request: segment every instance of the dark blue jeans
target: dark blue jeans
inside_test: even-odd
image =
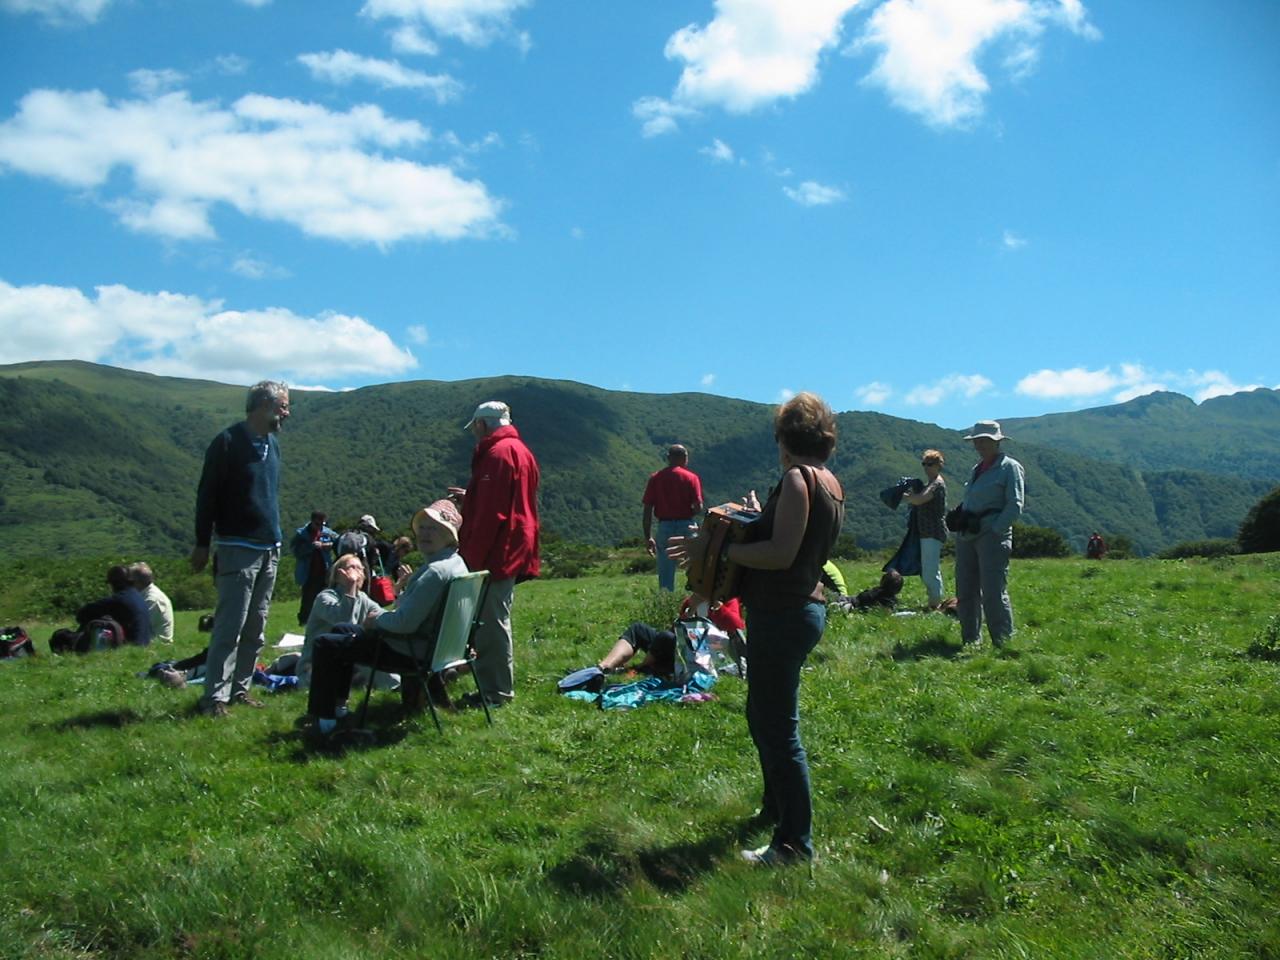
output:
[[[376,631],[350,624],[337,624],[331,632],[315,637],[311,679],[308,700],[308,713],[319,718],[333,718],[337,707],[346,704],[349,697],[354,667],[358,665],[376,666],[378,670],[397,672],[404,674],[416,673],[420,667],[413,659],[387,646],[378,636]]]
[[[775,848],[786,844],[803,855],[812,856],[812,810],[807,757],[799,735],[798,692],[801,669],[810,651],[816,646],[825,628],[826,605],[812,602],[782,612],[747,608],[748,642],[748,691],[746,711],[750,733],[759,755],[764,788],[762,806],[765,815],[774,817],[776,825],[771,843]]]

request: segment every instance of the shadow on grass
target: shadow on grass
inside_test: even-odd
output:
[[[52,728],[63,731],[78,729],[87,729],[99,727],[120,728],[133,723],[140,722],[144,719],[131,708],[122,708],[113,710],[105,710],[75,715],[52,724]]]
[[[319,743],[305,726],[289,730],[275,730],[265,737],[267,745],[297,748],[288,759],[302,764],[319,757],[338,757],[351,753],[385,748],[399,743],[411,735],[439,739],[442,733],[447,736],[449,722],[456,714],[438,708],[442,730],[438,733],[428,711],[406,715],[404,708],[397,702],[385,698],[371,702],[362,725],[356,728],[354,716],[350,726],[341,727],[327,742]]]
[[[922,639],[908,645],[900,642],[896,643],[891,652],[892,659],[898,662],[919,660],[929,657],[937,657],[949,659],[954,659],[960,655],[963,649],[961,645],[954,644],[941,635],[933,635]]]
[[[752,821],[725,824],[702,840],[636,850],[624,849],[616,837],[609,835],[589,839],[570,857],[550,870],[548,876],[552,883],[566,893],[594,899],[608,899],[622,896],[633,881],[643,876],[656,888],[667,893],[677,893],[685,890],[702,875],[716,869],[725,858],[738,850],[742,844],[759,826]]]

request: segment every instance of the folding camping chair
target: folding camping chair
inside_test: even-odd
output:
[[[467,665],[474,679],[487,721],[491,725],[491,714],[475,673],[470,647],[471,640],[480,623],[478,618],[488,586],[488,571],[475,571],[450,580],[448,592],[437,616],[431,618],[427,629],[412,639],[428,639],[427,655],[418,662],[418,672],[401,676],[402,685],[412,677],[420,683],[438,732],[443,732],[428,685],[430,677]],[[363,728],[375,674],[378,668],[375,657],[361,707],[358,727]]]

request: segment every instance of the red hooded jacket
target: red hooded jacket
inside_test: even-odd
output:
[[[541,473],[533,454],[521,440],[515,427],[509,425],[498,428],[477,443],[472,460],[472,474],[463,505],[463,521],[459,536],[459,551],[470,570],[489,570],[492,580],[523,579],[537,576],[540,570],[537,492]]]

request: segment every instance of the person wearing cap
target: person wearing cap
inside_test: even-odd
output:
[[[961,530],[956,535],[955,571],[957,610],[963,644],[979,644],[984,614],[988,632],[994,645],[1001,648],[1014,632],[1012,607],[1007,588],[1009,564],[1012,552],[1012,527],[1021,515],[1025,499],[1025,474],[1021,463],[1001,451],[1000,443],[1006,439],[997,420],[978,421],[964,439],[971,441],[980,459],[971,471],[961,505],[978,522],[972,532]]]
[[[355,527],[346,531],[337,537],[333,545],[334,561],[352,552],[359,557],[364,567],[365,573],[363,589],[367,594],[372,577],[377,573],[375,561],[380,556],[377,550],[375,535],[381,531],[373,516],[368,513],[359,517]]]
[[[291,413],[288,386],[276,381],[261,381],[248,391],[245,419],[218,434],[207,449],[197,495],[196,518],[196,545],[189,558],[193,571],[200,572],[208,563],[212,535],[217,537],[215,572],[217,599],[208,657],[205,690],[199,704],[200,711],[212,717],[225,717],[229,704],[261,706],[248,692],[263,638],[276,578],[282,536],[279,519],[278,494],[281,457],[276,435]]]
[[[392,672],[418,672],[420,663],[428,657],[433,638],[425,635],[423,627],[431,622],[447,595],[449,581],[469,571],[458,551],[458,535],[463,519],[454,503],[443,499],[417,511],[410,523],[424,563],[410,576],[393,611],[370,610],[361,627],[319,635],[314,641],[307,714],[314,718],[316,735],[323,740],[332,734],[340,717],[345,716],[354,667],[361,664]],[[441,685],[433,694],[446,702]]]
[[[649,477],[643,496],[643,531],[648,553],[656,558],[659,589],[674,592],[677,563],[667,555],[668,540],[674,536],[687,537],[695,528],[694,517],[703,511],[703,499],[700,478],[688,468],[688,449],[679,443],[669,446],[666,453],[668,466],[654,473]],[[656,515],[658,523],[656,540],[652,533],[652,523]]]
[[[514,699],[514,661],[511,619],[515,583],[538,576],[540,571],[538,503],[539,465],[512,423],[509,406],[501,401],[481,402],[466,425],[476,439],[470,482],[464,492],[453,487],[449,495],[461,498],[463,519],[458,548],[469,569],[489,571],[489,583],[474,643],[477,656],[474,670],[480,688],[489,703],[500,704]]]

